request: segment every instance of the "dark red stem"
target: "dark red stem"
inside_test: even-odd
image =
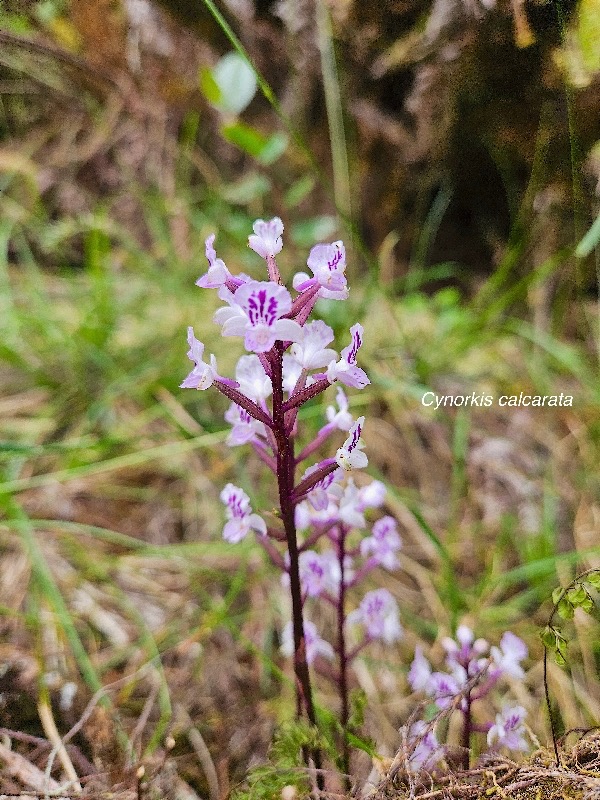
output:
[[[219,391],[239,406],[243,408],[255,419],[263,423],[271,429],[273,426],[273,420],[255,403],[236,389],[221,381],[215,380],[214,385]]]
[[[295,522],[293,494],[294,482],[294,449],[293,440],[286,431],[283,392],[283,345],[277,341],[272,361],[273,377],[273,431],[277,446],[277,475],[281,516],[286,535],[289,560],[290,591],[292,602],[292,621],[294,645],[294,670],[296,678],[297,706],[297,713],[299,717],[304,710],[309,721],[315,728],[317,723],[306,653],[306,647],[303,623],[302,596],[299,568],[299,552]],[[313,751],[312,756],[317,771],[321,769],[321,757],[319,751]]]
[[[340,575],[340,580],[337,604],[337,612],[338,640],[337,649],[339,657],[339,685],[340,707],[340,720],[342,731],[342,772],[344,776],[345,791],[349,792],[351,787],[349,778],[350,756],[347,734],[349,715],[348,680],[347,676],[348,658],[346,650],[345,629],[345,600],[346,596],[345,567],[344,563],[345,557],[346,535],[347,531],[341,524],[338,529],[337,546]]]
[[[323,479],[339,468],[335,459],[327,459],[325,464],[319,469],[314,472],[298,484],[293,491],[292,499],[294,504],[298,502],[313,488]]]
[[[321,393],[331,385],[328,379],[325,378],[317,381],[309,387],[305,388],[291,396],[284,404],[284,413],[301,405]]]
[[[469,689],[465,696],[465,707],[462,711],[463,715],[463,724],[461,740],[462,758],[462,765],[463,769],[468,770],[470,765],[470,743],[472,730],[471,707],[471,693]]]

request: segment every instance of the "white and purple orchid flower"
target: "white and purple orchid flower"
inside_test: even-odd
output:
[[[303,626],[306,651],[306,661],[310,665],[320,656],[329,660],[333,659],[335,654],[333,648],[330,644],[320,637],[316,625],[308,620],[304,620]],[[288,657],[294,656],[294,646],[293,627],[292,622],[288,622],[283,629],[281,637],[281,652]]]
[[[364,445],[361,439],[361,435],[365,419],[362,415],[357,420],[350,430],[349,435],[342,447],[337,450],[336,455],[336,463],[346,471],[350,471],[354,469],[362,469],[368,465],[368,458],[363,451]]]
[[[495,722],[490,728],[487,734],[487,740],[488,746],[495,748],[504,747],[510,750],[520,751],[527,750],[529,746],[525,737],[526,730],[523,723],[526,716],[526,710],[521,706],[505,706],[500,713],[496,714]]]
[[[371,382],[363,369],[357,366],[356,362],[358,351],[362,345],[364,328],[357,322],[350,330],[351,338],[351,343],[341,351],[341,357],[339,361],[331,361],[327,369],[327,378],[330,382],[339,381],[349,387],[353,388],[362,389]]]
[[[190,348],[186,356],[196,365],[180,385],[180,388],[191,388],[201,390],[205,390],[209,388],[219,376],[217,372],[217,364],[215,356],[211,354],[210,359],[210,364],[203,361],[205,345],[195,338],[193,327],[188,327],[187,341]]]
[[[282,236],[284,228],[282,220],[277,216],[269,221],[265,221],[261,219],[255,221],[253,225],[254,234],[248,237],[248,246],[264,259],[277,255],[282,249],[283,245]]]
[[[348,623],[363,625],[367,636],[371,640],[380,639],[389,645],[402,637],[403,631],[400,623],[397,602],[388,590],[383,588],[370,591],[365,594],[358,608],[348,615]]]
[[[346,300],[348,296],[347,282],[345,274],[346,263],[344,245],[340,240],[329,244],[318,244],[312,248],[307,261],[307,265],[313,274],[313,278],[309,277],[307,273],[299,273],[295,276],[293,284],[296,291],[303,291],[315,285],[319,286],[319,296],[328,299]]]
[[[266,535],[267,529],[264,520],[258,515],[252,512],[248,495],[240,488],[228,483],[221,492],[220,497],[225,506],[226,515],[228,519],[223,530],[223,538],[230,543],[237,543],[246,537],[249,532],[253,530],[262,535]]]
[[[222,336],[243,336],[246,350],[257,353],[267,353],[277,341],[300,341],[303,335],[301,326],[293,320],[283,317],[291,311],[292,302],[289,292],[283,287],[269,281],[250,281],[241,286],[233,293],[223,293],[223,297],[228,300],[229,305],[218,310],[214,317],[216,323],[223,325]]]
[[[386,516],[375,522],[372,528],[372,535],[362,540],[360,547],[361,555],[371,558],[374,562],[391,571],[397,569],[400,564],[396,553],[402,546],[402,539],[398,533],[396,520],[390,516]]]

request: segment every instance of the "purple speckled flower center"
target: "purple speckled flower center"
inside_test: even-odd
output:
[[[384,608],[384,604],[382,600],[379,596],[374,596],[376,597],[371,598],[368,606],[368,614],[374,616],[378,616]]]
[[[276,298],[272,296],[268,298],[268,293],[264,288],[249,296],[247,303],[247,312],[250,322],[253,326],[261,323],[272,326],[278,318],[277,312],[278,306]]]
[[[362,340],[358,331],[354,331],[352,339],[352,343],[349,351],[347,355],[347,364],[355,364],[356,362],[357,353],[362,344]]]
[[[311,573],[320,578],[322,578],[324,574],[324,570],[320,564],[316,561],[311,561],[308,566]]]
[[[228,506],[231,511],[233,518],[242,519],[246,516],[246,512],[242,507],[242,498],[233,494],[229,496],[227,503]]]
[[[352,438],[347,448],[347,452],[351,453],[356,447],[360,438],[362,430],[360,424],[357,424],[352,432]]]
[[[329,271],[335,271],[337,266],[342,259],[342,254],[341,250],[336,248],[335,254],[327,263]]]

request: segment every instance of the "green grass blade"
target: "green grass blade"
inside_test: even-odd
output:
[[[225,440],[228,431],[221,431],[210,434],[206,434],[187,440],[165,444],[95,463],[38,475],[30,478],[17,479],[0,483],[0,495],[11,494],[55,483],[62,483],[81,478],[138,466],[154,460],[160,460],[174,457],[199,448],[208,448]]]

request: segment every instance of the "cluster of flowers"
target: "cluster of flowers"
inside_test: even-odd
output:
[[[474,722],[472,718],[472,704],[488,695],[502,677],[522,678],[524,673],[521,663],[528,653],[525,643],[510,631],[504,632],[498,646],[490,646],[486,639],[476,638],[472,630],[465,625],[460,625],[456,633],[456,639],[444,638],[442,642],[446,655],[447,672],[434,671],[418,646],[408,676],[409,683],[414,691],[424,692],[440,710],[453,709],[460,711],[468,734],[483,733],[487,735],[487,747],[493,750],[503,747],[512,750],[526,750],[528,746],[525,736],[524,720],[526,713],[523,707],[506,705],[495,717],[495,721]],[[430,769],[445,756],[445,748],[439,744],[432,726],[420,721],[411,726],[409,737],[414,747],[410,760],[411,766],[416,769]]]
[[[384,501],[386,490],[382,482],[374,481],[359,489],[350,477],[343,488],[333,480],[327,491],[319,487],[309,493],[307,500],[296,507],[296,523],[298,530],[307,533],[300,550],[299,566],[303,598],[322,598],[335,607],[338,602],[342,580],[345,590],[355,587],[377,566],[393,570],[399,566],[397,552],[403,544],[393,517],[384,516],[372,525],[370,535],[363,538],[350,550],[347,545],[350,533],[364,531],[369,527],[364,514],[367,509],[380,507]],[[345,619],[347,626],[358,625],[362,630],[362,638],[349,657],[353,659],[366,644],[378,639],[390,645],[402,636],[397,603],[389,591],[383,588],[366,592],[357,608],[350,612]],[[330,644],[319,637],[315,625],[305,619],[307,662],[312,663],[318,655],[333,659],[334,650]],[[291,623],[283,631],[282,651],[290,656],[293,651]],[[324,539],[328,544],[319,552],[311,548],[317,539]],[[340,545],[345,550],[340,562]],[[283,575],[283,582],[288,583],[287,575]],[[340,474],[332,473],[339,480]]]
[[[240,356],[235,371],[235,380],[220,376],[214,354],[206,362],[203,343],[197,340],[192,327],[188,329],[189,357],[195,366],[180,386],[203,390],[214,386],[232,401],[224,417],[232,427],[227,441],[230,446],[249,445],[278,479],[281,509],[289,501],[298,538],[298,567],[302,599],[322,597],[338,607],[340,592],[357,585],[375,566],[396,569],[401,542],[394,519],[386,515],[373,525],[372,532],[353,549],[347,552],[347,538],[351,530],[366,530],[365,510],[382,506],[386,489],[378,480],[360,489],[347,474],[368,464],[361,436],[365,417],[353,420],[343,386],[362,390],[370,380],[356,362],[364,330],[358,322],[350,328],[350,342],[339,354],[330,346],[334,339],[333,330],[322,320],[307,321],[318,298],[342,300],[347,298],[345,250],[341,241],[313,246],[307,261],[309,273],[296,273],[293,282],[296,298],[282,285],[275,257],[282,249],[283,224],[278,217],[269,221],[257,220],[247,243],[266,263],[269,281],[257,281],[244,274],[233,275],[214,250],[214,234],[205,241],[208,270],[196,283],[200,287],[214,289],[225,304],[213,317],[225,337],[241,337],[248,354]],[[288,549],[290,532],[271,531],[263,518],[253,512],[248,494],[230,482],[221,493],[227,519],[222,537],[235,544],[254,531],[275,564],[282,570],[284,581],[290,582],[290,552],[280,553],[278,543],[287,540]],[[379,638],[390,644],[402,635],[396,601],[386,589],[366,592],[358,608],[348,615],[346,623],[363,626],[362,645]],[[326,422],[315,438],[285,466],[282,453],[297,436],[297,410],[302,404],[337,383],[336,403],[326,408]],[[332,658],[335,649],[320,637],[314,624],[303,619],[306,659],[309,664],[319,655]],[[334,458],[327,458],[308,467],[297,484],[294,470],[318,451],[334,434],[341,432],[346,436]],[[292,655],[296,646],[291,622],[283,629],[282,650]],[[315,550],[320,539],[329,543],[329,549]]]

